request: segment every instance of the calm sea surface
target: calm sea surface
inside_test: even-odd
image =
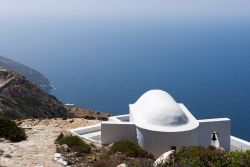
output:
[[[177,101],[185,104],[197,119],[223,117],[229,117],[232,121],[232,134],[250,141],[250,21],[244,19],[236,21],[227,20],[207,21],[178,21],[145,19],[123,20],[94,19],[90,20],[83,19],[63,20],[58,19],[53,21],[43,20],[18,20],[10,22],[2,19],[0,30],[0,54],[28,65],[44,73],[56,88],[52,93],[65,103],[71,103],[96,110],[109,112],[114,115],[128,113],[128,104],[133,103],[145,92],[151,89],[161,89],[170,93]]]

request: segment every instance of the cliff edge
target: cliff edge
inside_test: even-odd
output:
[[[38,87],[27,80],[23,76],[16,73],[3,68],[1,68],[0,71],[0,115],[11,118],[15,119],[32,118],[55,118],[59,117],[63,118],[69,116],[69,113],[62,103],[57,100],[57,98],[43,91]]]
[[[31,68],[17,62],[7,58],[0,55],[0,67],[2,67],[8,69],[26,77],[29,81],[36,85],[43,90],[48,92],[48,91],[52,89],[52,88],[49,81],[44,75],[37,71]]]

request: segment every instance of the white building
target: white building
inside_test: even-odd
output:
[[[128,139],[138,144],[143,148],[156,156],[158,156],[167,151],[174,148],[179,148],[182,146],[189,146],[198,145],[206,147],[212,144],[212,134],[216,131],[218,138],[217,143],[227,151],[230,151],[230,142],[234,143],[234,147],[241,149],[250,149],[250,144],[247,142],[231,136],[231,121],[227,118],[208,119],[202,120],[197,120],[185,106],[181,103],[177,103],[168,93],[161,90],[150,90],[141,96],[136,103],[129,105],[130,114],[110,117],[108,121],[95,125],[71,130],[71,133],[92,142],[104,144],[110,144],[119,141]]]

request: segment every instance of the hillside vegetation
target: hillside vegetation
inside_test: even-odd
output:
[[[65,160],[71,164],[77,166],[83,166],[106,167],[115,167],[120,164],[125,163],[129,167],[152,167],[156,158],[151,154],[147,152],[140,147],[129,140],[125,140],[106,146],[97,147],[94,145],[88,145],[87,148],[91,148],[91,152],[83,152],[82,149],[72,149],[66,151],[60,146],[58,146],[58,151],[63,155]],[[220,149],[210,146],[206,148],[198,146],[193,146],[191,147],[183,147],[176,151],[172,157],[171,155],[165,164],[158,164],[158,167],[250,167],[250,150],[245,152],[240,151],[230,152],[225,152],[224,150]],[[61,141],[66,141],[68,142],[63,142],[60,144],[68,144],[71,149],[73,145],[79,145],[80,139],[76,137],[66,137],[65,139],[61,139]],[[86,143],[81,147],[86,148]],[[76,139],[75,144],[73,144]]]
[[[0,117],[0,137],[7,139],[13,142],[18,142],[26,139],[27,137],[25,132],[24,129],[23,129],[19,127],[18,126],[15,122],[9,119]]]
[[[33,118],[43,118],[68,117],[69,115],[67,109],[65,109],[63,104],[57,100],[57,98],[43,91],[38,87],[27,80],[22,76],[14,72],[10,71],[6,69],[0,69],[0,115],[14,119]]]

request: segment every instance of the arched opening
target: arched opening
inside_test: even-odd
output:
[[[215,147],[220,147],[219,137],[219,133],[215,132],[213,132],[211,136],[211,145]]]

